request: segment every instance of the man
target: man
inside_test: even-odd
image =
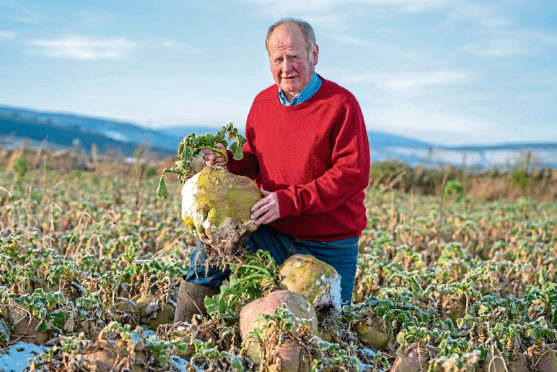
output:
[[[370,161],[369,146],[363,116],[356,100],[350,92],[315,73],[319,52],[312,27],[304,21],[293,19],[283,19],[269,27],[266,44],[272,74],[276,84],[257,94],[249,113],[245,131],[247,142],[243,147],[244,159],[240,161],[231,160],[227,167],[232,173],[246,175],[256,180],[264,197],[252,207],[252,218],[261,227],[251,235],[246,244],[250,250],[267,249],[279,265],[291,254],[311,254],[333,266],[341,276],[341,296],[343,304],[350,303],[356,269],[359,236],[367,224],[364,195],[369,179]],[[218,292],[218,288],[230,273],[210,268],[207,273],[202,265],[204,257],[197,247],[191,255],[191,263],[188,273],[181,282],[175,320],[189,320],[193,314],[203,310],[203,298]],[[213,165],[215,155],[208,149],[205,153],[206,165]]]

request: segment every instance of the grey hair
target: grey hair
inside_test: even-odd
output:
[[[283,18],[273,24],[269,27],[265,41],[265,45],[268,52],[268,45],[271,35],[276,28],[280,25],[290,23],[295,24],[299,27],[303,34],[306,44],[308,55],[310,55],[312,51],[316,44],[316,40],[314,31],[311,25],[307,22],[303,20],[295,18]]]

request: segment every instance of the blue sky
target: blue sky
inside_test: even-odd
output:
[[[210,1],[145,0],[97,1],[42,0],[32,1],[0,0],[0,104],[91,115],[129,121],[152,127],[179,125],[220,126],[230,121],[242,128],[254,95],[273,83],[264,46],[265,32],[271,23],[285,16],[304,18],[314,26],[320,50],[317,72],[352,91],[360,102],[368,129],[395,133],[444,144],[483,143],[529,141],[557,142],[557,3],[553,0],[516,1],[382,0],[274,0]]]

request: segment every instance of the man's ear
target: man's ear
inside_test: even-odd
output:
[[[313,66],[317,65],[318,61],[319,48],[317,44],[316,44],[312,51],[311,55]]]

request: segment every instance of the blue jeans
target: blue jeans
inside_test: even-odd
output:
[[[287,235],[282,234],[265,225],[261,225],[248,239],[245,244],[250,251],[254,252],[260,249],[268,250],[279,266],[288,257],[295,254],[309,254],[333,266],[341,276],[341,298],[343,305],[351,303],[352,293],[357,264],[358,246],[358,238],[352,238],[334,241],[314,241],[295,239]],[[230,275],[230,270],[221,271],[211,265],[206,274],[204,264],[206,257],[205,251],[200,251],[200,244],[191,252],[190,263],[185,280],[194,284],[212,287],[219,287]]]

